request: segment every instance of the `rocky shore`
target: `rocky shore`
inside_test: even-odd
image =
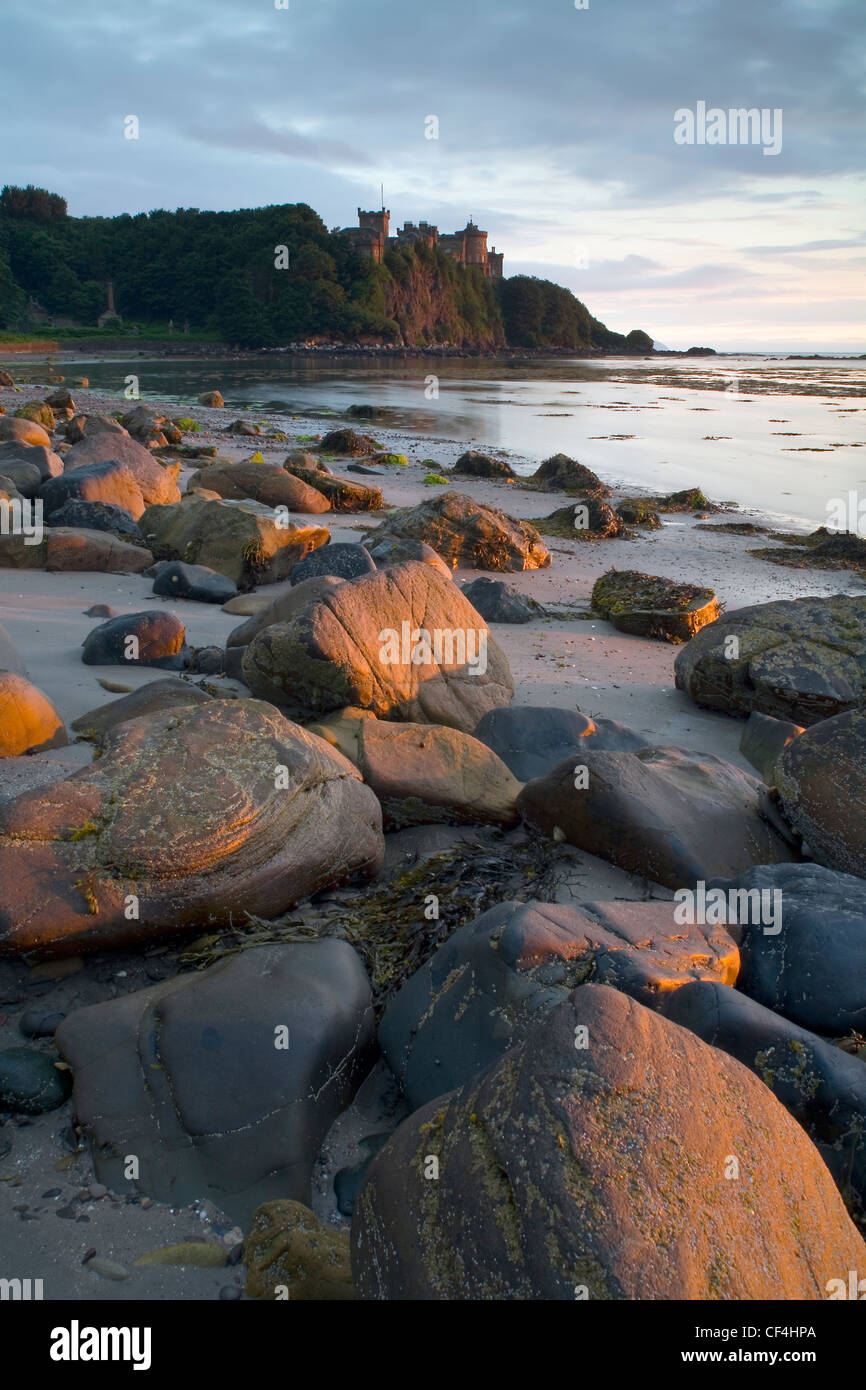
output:
[[[328,420],[226,410],[217,390],[195,403],[123,401],[55,380],[19,386],[0,373],[0,1276],[43,1279],[46,1299],[821,1300],[866,1261],[866,544],[856,536],[778,534],[767,518],[716,500],[708,479],[668,496],[639,495],[562,454],[536,465],[513,453],[380,427],[372,408]]]

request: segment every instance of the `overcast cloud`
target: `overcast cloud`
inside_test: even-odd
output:
[[[583,297],[594,314],[618,330],[643,327],[673,347],[706,341],[723,348],[820,346],[864,351],[864,72],[866,5],[862,0],[596,0],[580,11],[571,0],[290,0],[287,10],[265,0],[90,0],[2,0],[2,182],[40,184],[66,196],[73,216],[184,207],[223,209],[302,200],[332,226],[353,223],[357,206],[378,206],[380,182],[395,225],[425,217],[452,231],[472,215],[506,257],[506,274],[523,272],[555,278]],[[675,110],[706,106],[782,110],[782,152],[768,158],[759,145],[677,145],[673,138]],[[124,119],[133,114],[141,122],[138,141],[124,139]],[[426,117],[438,117],[439,140],[425,139]]]

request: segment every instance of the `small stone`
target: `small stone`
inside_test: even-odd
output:
[[[235,1301],[241,1298],[241,1290],[235,1286],[228,1285],[221,1288],[218,1295],[220,1300],[225,1301]]]
[[[58,1070],[49,1056],[34,1049],[21,1047],[0,1051],[0,1107],[25,1114],[39,1114],[62,1105],[71,1091],[71,1079],[68,1072]]]
[[[56,1216],[65,1220],[72,1220],[76,1219],[76,1213],[74,1208],[70,1206],[56,1209]]]
[[[51,1188],[41,1194],[41,1199],[46,1200],[53,1199],[62,1195],[62,1189],[58,1188]]]
[[[25,1037],[36,1038],[51,1037],[66,1016],[62,1011],[47,1011],[43,1009],[35,1008],[26,1011],[19,1021],[19,1029]]]
[[[98,1183],[94,1183],[89,1186],[88,1191],[89,1196],[94,1200],[99,1200],[105,1197],[108,1193],[108,1189],[104,1184]]]

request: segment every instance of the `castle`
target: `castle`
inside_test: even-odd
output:
[[[382,263],[386,249],[412,245],[436,246],[460,264],[478,266],[487,278],[502,279],[504,254],[487,247],[488,232],[478,228],[470,219],[465,228],[454,233],[440,233],[437,227],[424,221],[418,223],[406,222],[396,236],[389,236],[390,210],[365,211],[358,208],[358,226],[336,230],[348,237],[356,253],[363,258]]]

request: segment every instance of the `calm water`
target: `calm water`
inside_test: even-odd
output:
[[[393,363],[264,359],[253,361],[91,361],[78,357],[68,363],[69,375],[85,370],[94,389],[120,393],[129,371],[138,374],[142,396],[193,403],[201,391],[219,386],[229,406],[304,417],[343,413],[350,405],[365,403],[387,408],[387,422],[374,426],[374,433],[387,429],[509,451],[519,472],[558,451],[573,455],[607,480],[663,490],[698,484],[711,496],[812,524],[826,522],[829,500],[855,493],[866,501],[866,362],[788,362],[772,358],[534,361],[513,365],[470,360],[415,360]],[[429,399],[432,373],[438,380],[438,398]]]

